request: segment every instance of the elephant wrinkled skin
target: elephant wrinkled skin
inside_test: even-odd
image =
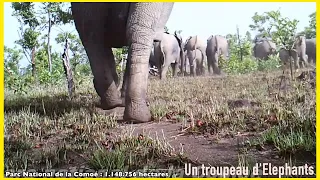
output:
[[[222,36],[218,35],[212,35],[208,38],[207,42],[207,46],[206,51],[208,62],[207,61],[208,67],[208,73],[211,74],[212,74],[212,70],[214,74],[221,75],[222,73],[219,67],[218,66],[219,56],[222,55],[224,59],[227,59],[228,57],[228,42],[226,38]]]
[[[135,122],[146,122],[151,120],[151,114],[146,101],[148,77],[148,63],[153,41],[161,41],[164,27],[171,13],[174,3],[71,3],[71,8],[76,28],[88,56],[94,79],[93,81],[95,89],[101,100],[101,107],[104,109],[110,109],[121,106],[125,106],[124,116],[124,120]],[[120,98],[116,85],[118,78],[116,71],[115,61],[111,48],[118,48],[129,45],[128,57]]]

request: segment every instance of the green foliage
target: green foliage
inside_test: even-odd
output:
[[[55,52],[51,54],[52,58],[52,64],[53,70],[50,74],[48,67],[47,50],[46,46],[47,47],[46,43],[41,44],[42,48],[38,50],[35,56],[35,57],[39,63],[38,62],[37,69],[37,73],[38,71],[37,77],[40,84],[49,84],[51,83],[56,84],[63,79],[64,79],[64,71],[63,67],[62,60],[61,56],[59,54]]]
[[[272,71],[280,68],[281,66],[281,60],[280,60],[278,55],[270,55],[268,59],[269,60],[263,61],[258,61],[258,69],[256,70],[261,71]]]
[[[27,28],[22,34],[23,37],[15,42],[20,45],[23,49],[27,49],[30,50],[34,47],[37,47],[39,45],[38,41],[38,37],[39,37],[41,33],[31,29],[32,28]]]
[[[29,85],[31,79],[26,77],[21,77],[19,72],[20,68],[19,63],[22,58],[22,50],[18,49],[16,46],[13,48],[9,48],[5,46],[4,49],[4,66],[5,70],[4,73],[4,77],[5,87],[14,92],[19,94],[22,93],[26,93],[26,89]]]
[[[61,47],[64,47],[65,45],[66,39],[68,39],[69,52],[68,53],[73,71],[76,69],[77,65],[82,64],[88,64],[88,58],[86,54],[85,50],[79,37],[79,36],[76,35],[69,32],[64,32],[58,34],[55,40]]]
[[[244,57],[242,62],[241,60],[236,54],[232,54],[228,61],[227,60],[221,59],[219,65],[222,70],[226,73],[231,74],[243,74],[251,72],[256,71],[258,67],[258,65],[256,61],[248,57]]]
[[[22,3],[17,2],[13,2],[12,5],[13,10],[14,8],[13,16],[18,17],[19,17],[18,20],[19,22],[25,24],[23,25],[28,25],[29,27],[34,28],[40,25],[40,23],[36,17],[34,9],[34,5],[36,4],[29,2],[20,2]]]
[[[56,25],[63,24],[71,23],[73,20],[71,12],[67,9],[65,9],[65,6],[67,6],[67,3],[57,2],[44,2],[43,1],[41,9],[44,11],[41,14],[47,15],[49,12],[51,17],[50,17],[52,25]]]
[[[274,42],[279,45],[282,45],[285,49],[289,50],[293,48],[293,45],[295,41],[297,25],[299,21],[295,19],[291,20],[288,18],[281,17],[281,14],[279,10],[275,11],[265,12],[260,15],[256,12],[254,16],[252,18],[254,24],[248,26],[252,29],[250,30],[254,30],[259,31],[260,35],[267,37],[271,37],[273,41]]]
[[[128,53],[128,46],[124,46],[123,48],[112,48],[112,49],[116,63],[116,67],[118,75],[121,75],[123,72],[126,64],[123,64],[123,66],[121,70],[121,65],[122,59],[125,60],[126,60],[125,57]]]
[[[230,54],[236,54],[240,60],[241,56],[240,58],[241,51],[243,56],[244,57],[253,55],[252,54],[252,44],[250,40],[249,42],[250,35],[246,35],[246,36],[242,38],[240,35],[240,44],[236,34],[232,35],[233,34],[229,34],[228,33],[227,38],[229,44]]]
[[[309,26],[307,27],[305,27],[304,31],[303,31],[298,34],[303,35],[308,39],[315,38],[316,38],[316,12],[315,12],[309,15],[310,20],[309,21]]]
[[[282,66],[280,66],[280,61],[278,56],[270,56],[269,60],[263,61],[258,61],[254,59],[249,56],[245,56],[242,62],[239,57],[235,54],[232,54],[229,60],[224,60],[222,57],[219,62],[219,66],[225,73],[230,74],[236,75],[250,73],[258,71],[272,71],[277,69]]]

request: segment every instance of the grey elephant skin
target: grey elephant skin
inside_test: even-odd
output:
[[[279,56],[282,62],[287,66],[291,56],[294,61],[295,69],[301,68],[300,67],[300,61],[302,66],[308,65],[307,58],[308,60],[308,56],[306,53],[306,40],[304,36],[298,36],[295,41],[294,43],[294,47],[293,48],[290,52],[284,48],[281,48],[279,51]],[[301,62],[300,60],[301,58]]]
[[[202,53],[199,49],[197,49],[192,51],[188,54],[191,54],[191,57],[194,57],[194,59],[191,59],[186,56],[186,65],[188,66],[191,77],[192,76],[198,75],[196,76],[204,75],[205,73],[205,58]]]
[[[229,55],[228,54],[228,42],[226,38],[222,36],[218,35],[212,35],[208,38],[207,42],[207,46],[206,51],[208,62],[207,61],[208,67],[208,71],[209,75],[213,73],[221,76],[222,72],[218,66],[219,60],[219,56],[222,55],[224,59],[227,59]]]
[[[275,43],[271,41],[266,39],[262,39],[261,41],[255,43],[254,48],[253,46],[254,57],[261,60],[267,60],[270,55],[272,55],[276,54],[276,48],[277,48]]]
[[[179,65],[183,62],[184,62],[183,47],[182,48],[183,43],[182,38],[180,35],[175,32],[174,34],[164,33],[163,34],[161,42],[154,42],[153,59],[150,59],[151,62],[156,65],[159,71],[160,75],[160,79],[166,79],[166,75],[170,64],[173,70],[173,76],[176,77],[178,72]],[[180,67],[180,71],[182,71],[181,65]]]
[[[151,114],[146,102],[148,77],[148,63],[151,50],[154,41],[161,41],[164,27],[171,13],[174,3],[71,3],[71,8],[76,28],[89,58],[90,64],[94,77],[93,81],[96,92],[100,97],[101,107],[104,109],[110,109],[121,106],[125,106],[124,115],[124,120],[138,123],[151,121]],[[121,93],[121,98],[115,84],[119,81],[116,72],[115,60],[111,48],[120,48],[124,46],[129,46],[128,56]]]
[[[308,62],[310,63],[314,63],[315,65],[316,61],[316,39],[314,38],[310,39],[306,39],[306,53],[308,57]]]
[[[204,61],[207,61],[206,50],[206,44],[197,36],[190,36],[186,41],[184,48],[185,52],[186,50],[187,57],[189,60],[189,65],[191,65],[190,62],[195,62],[196,57],[196,53],[194,53],[197,48],[201,53],[202,55],[203,58],[204,56]],[[191,70],[190,73],[192,73]]]
[[[181,72],[184,76],[187,76],[190,72],[189,61],[187,56],[187,52],[185,49],[183,53],[184,57],[184,62],[182,63],[180,63],[180,68],[183,68]]]

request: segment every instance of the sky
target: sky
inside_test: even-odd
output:
[[[188,37],[194,35],[198,35],[204,42],[210,35],[219,35],[236,34],[236,28],[238,25],[240,35],[245,35],[246,31],[250,31],[253,36],[257,33],[255,32],[251,32],[249,26],[252,22],[252,17],[255,12],[261,13],[274,10],[280,10],[283,17],[287,17],[290,19],[295,19],[299,20],[297,32],[301,31],[309,24],[309,15],[316,11],[316,2],[282,2],[284,3],[276,2],[241,2],[237,3],[233,2],[226,3],[218,2],[178,2],[175,3],[169,19],[166,25],[168,28],[170,33],[172,33],[176,30],[182,30],[181,34],[184,40]],[[19,39],[18,31],[19,24],[15,17],[12,16],[12,12],[11,3],[5,3],[4,10],[4,23],[5,27],[4,32],[5,41],[4,44],[9,47],[14,47],[14,41]],[[52,45],[54,50],[58,52],[62,52],[64,48],[54,42]],[[69,25],[62,28],[65,31],[71,31],[76,33],[75,28]],[[61,28],[54,28],[52,32],[52,40],[61,30]],[[28,63],[24,58],[20,64],[25,67]]]

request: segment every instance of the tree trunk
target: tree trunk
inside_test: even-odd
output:
[[[243,60],[243,49],[242,49],[240,37],[239,32],[239,28],[237,25],[237,33],[238,43],[240,50],[240,56],[242,62]]]
[[[67,80],[69,96],[71,98],[74,92],[75,92],[75,88],[73,79],[73,75],[72,68],[71,69],[68,53],[68,47],[69,49],[68,43],[68,39],[66,39],[64,52],[62,56],[63,62],[65,73]]]
[[[52,26],[51,21],[51,14],[49,9],[48,14],[48,32],[47,36],[48,34],[47,45],[47,54],[49,66],[49,74],[51,74],[52,70],[52,62],[51,57],[50,42],[51,26]]]
[[[34,78],[36,74],[36,70],[35,57],[35,53],[36,47],[33,47],[32,52],[32,58],[31,63],[32,71],[32,75]]]

